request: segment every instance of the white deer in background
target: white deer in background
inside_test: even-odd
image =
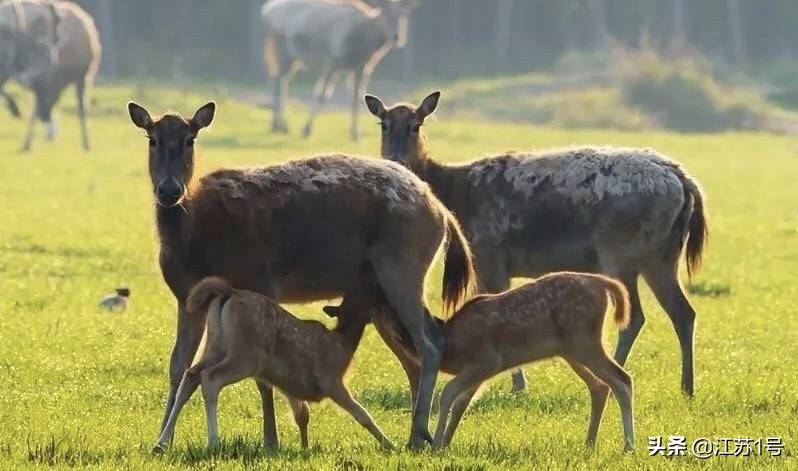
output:
[[[311,134],[314,120],[324,102],[329,98],[333,90],[333,76],[339,72],[351,72],[353,88],[351,134],[353,140],[358,140],[358,117],[362,96],[375,67],[391,48],[405,46],[407,31],[408,17],[418,0],[382,0],[380,7],[373,7],[360,0],[272,0],[263,5],[262,16],[266,30],[265,61],[269,75],[274,81],[273,113],[272,132],[287,132],[287,124],[284,115],[285,100],[289,81],[299,62],[320,74],[314,90],[314,100],[303,134],[306,138]]]

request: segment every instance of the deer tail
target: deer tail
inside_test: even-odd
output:
[[[217,277],[206,277],[196,284],[191,290],[186,302],[186,307],[189,314],[193,314],[207,310],[211,301],[217,297],[228,297],[235,291],[230,282],[223,278]]]
[[[611,299],[614,306],[614,312],[613,319],[617,326],[622,329],[628,325],[630,317],[630,304],[628,290],[620,281],[604,276],[598,275],[593,275],[605,290]]]
[[[442,295],[445,313],[451,314],[457,309],[461,302],[467,299],[475,290],[476,282],[476,273],[474,268],[473,257],[470,247],[455,216],[446,210],[446,247],[442,288]]]
[[[692,279],[693,275],[700,269],[702,258],[709,236],[709,227],[703,192],[697,182],[688,176],[681,179],[685,189],[685,193],[692,199],[692,204],[686,204],[686,207],[691,209],[689,216],[689,222],[685,254],[687,264],[688,276]]]

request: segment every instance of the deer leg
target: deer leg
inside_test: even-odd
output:
[[[686,296],[678,280],[677,262],[669,266],[664,263],[657,267],[644,271],[644,278],[671,320],[677,334],[681,349],[682,363],[681,386],[684,393],[690,397],[694,395],[693,348],[696,313]]]
[[[369,76],[361,70],[355,70],[353,73],[353,96],[351,120],[351,128],[350,133],[352,141],[359,141],[359,115],[364,93],[368,83]]]
[[[85,98],[86,86],[85,79],[81,79],[76,82],[75,86],[76,94],[78,115],[81,128],[82,148],[87,151],[90,150],[90,139],[86,116],[86,107]]]
[[[475,387],[470,390],[463,393],[456,399],[452,407],[451,417],[445,430],[441,446],[445,448],[449,446],[456,430],[464,414],[471,402],[479,387]]]
[[[277,133],[288,133],[288,126],[285,117],[285,104],[290,81],[296,69],[296,62],[284,56],[280,61],[279,71],[274,78],[273,113],[272,132]]]
[[[40,106],[39,102],[40,98],[38,94],[34,94],[34,102],[29,119],[26,132],[21,145],[20,150],[22,152],[26,152],[30,151],[33,138],[34,138],[35,128],[38,110]]]
[[[410,260],[393,249],[381,251],[380,256],[371,259],[379,284],[389,303],[396,312],[402,324],[412,338],[415,349],[419,353],[421,368],[417,397],[413,412],[413,419],[409,445],[414,448],[421,448],[426,440],[430,440],[428,424],[433,391],[442,355],[442,336],[439,332],[425,328],[424,309],[422,298],[422,287],[426,267],[422,262],[410,272],[404,270],[400,271],[397,267],[408,267]],[[402,257],[399,261],[395,257]]]
[[[633,401],[632,397],[633,391],[632,380],[625,370],[606,354],[602,346],[599,344],[574,352],[575,359],[589,369],[591,373],[609,386],[618,401],[621,410],[625,441],[624,451],[630,451],[634,449]]]
[[[262,405],[264,446],[275,448],[279,446],[279,441],[277,427],[276,414],[274,402],[274,394],[272,386],[266,383],[257,383],[258,390],[261,397]]]
[[[417,401],[417,396],[420,377],[420,368],[417,355],[410,357],[406,354],[405,348],[397,338],[403,335],[407,335],[398,319],[395,312],[384,312],[382,311],[374,318],[374,326],[380,336],[399,361],[405,373],[409,383],[411,400],[410,409],[414,411],[414,406]],[[390,319],[386,316],[392,316]]]
[[[175,402],[177,390],[184,374],[194,357],[202,337],[204,331],[206,315],[202,313],[188,314],[183,306],[179,304],[177,316],[177,333],[170,361],[170,389],[168,394],[164,416],[159,431],[163,432]]]
[[[365,408],[353,398],[348,390],[344,385],[340,385],[336,390],[331,393],[330,398],[343,409],[353,416],[357,422],[369,431],[378,441],[383,448],[388,449],[393,449],[393,445],[374,421]]]
[[[177,419],[183,407],[193,394],[199,384],[199,373],[205,366],[200,363],[185,371],[177,392],[175,401],[162,432],[156,443],[155,449],[160,450],[165,449],[172,440],[176,424]]]
[[[51,112],[50,119],[45,122],[45,128],[46,132],[45,136],[47,141],[53,141],[58,134],[59,126],[58,121],[55,116]]]
[[[329,68],[325,68],[321,73],[314,88],[314,101],[311,108],[309,117],[303,131],[303,137],[308,138],[312,132],[313,123],[325,101],[328,97],[327,95],[330,88],[333,72],[331,67]]]
[[[433,441],[433,448],[438,449],[443,448],[445,441],[445,436],[449,436],[449,441],[454,434],[464,411],[460,412],[456,423],[448,421],[449,415],[452,410],[454,402],[462,396],[467,396],[471,391],[475,391],[484,380],[490,376],[490,368],[486,368],[483,363],[479,365],[472,365],[462,371],[445,385],[441,393],[439,403],[439,416],[435,435]],[[470,397],[467,398],[466,403],[470,401]]]
[[[570,366],[585,383],[590,393],[591,401],[591,409],[586,444],[589,446],[594,446],[609,393],[609,386],[592,374],[588,368],[581,364],[567,358],[566,361]]]
[[[0,88],[0,95],[4,98],[7,107],[10,113],[13,117],[17,118],[21,117],[21,113],[18,106],[12,96],[7,93],[5,89]]]
[[[636,272],[628,272],[619,276],[611,274],[609,275],[620,280],[628,290],[631,310],[629,323],[626,328],[620,331],[614,356],[615,360],[621,365],[625,364],[635,342],[643,327],[645,320],[639,296],[637,281],[638,275]]]
[[[228,356],[219,363],[203,370],[200,374],[203,398],[205,405],[208,436],[208,446],[213,447],[219,444],[218,434],[217,411],[218,396],[221,389],[228,385],[239,381],[247,377],[247,373],[234,358]]]
[[[309,414],[310,414],[307,402],[295,399],[289,396],[286,396],[291,407],[295,421],[298,427],[300,433],[301,445],[303,449],[308,449],[308,434]]]
[[[38,100],[37,99],[38,114],[39,118],[45,123],[46,131],[46,138],[48,141],[52,141],[58,133],[58,124],[53,112],[54,107],[60,96],[63,89],[58,89],[56,90],[52,90],[37,92]]]

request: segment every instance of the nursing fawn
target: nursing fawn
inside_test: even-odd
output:
[[[594,444],[610,388],[618,400],[621,409],[626,451],[634,447],[632,381],[625,370],[608,355],[601,341],[603,325],[609,296],[614,303],[614,322],[622,328],[629,320],[629,297],[623,284],[605,276],[570,272],[561,272],[548,275],[518,288],[496,294],[475,296],[456,312],[448,322],[438,320],[438,325],[443,332],[445,348],[440,370],[456,376],[444,386],[441,394],[439,420],[433,443],[436,448],[447,446],[472,398],[485,381],[501,372],[549,357],[561,356],[588,386],[591,398],[591,412],[587,438],[587,444]],[[372,309],[376,328],[394,352],[400,356],[404,364],[418,361],[412,344],[393,313],[388,309]],[[362,316],[366,296],[374,306],[382,306],[378,290],[367,294],[347,296],[341,306],[324,308],[329,315],[340,318]]]
[[[383,447],[392,449],[392,444],[375,423],[369,414],[351,395],[344,383],[344,378],[368,320],[366,310],[339,320],[334,330],[328,330],[322,323],[297,319],[267,297],[251,291],[235,289],[227,280],[216,277],[206,277],[192,289],[187,300],[188,315],[198,315],[207,310],[206,344],[200,360],[186,371],[179,387],[176,400],[156,449],[167,446],[182,407],[200,383],[205,404],[209,446],[218,444],[217,419],[217,401],[220,390],[227,385],[252,377],[260,384],[276,387],[287,396],[299,428],[303,449],[308,445],[307,430],[309,419],[309,411],[306,401],[317,402],[328,397],[349,413],[378,440]]]

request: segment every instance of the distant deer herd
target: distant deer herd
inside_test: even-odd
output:
[[[161,450],[171,443],[180,410],[199,386],[205,402],[210,446],[218,442],[216,403],[221,387],[254,377],[262,399],[264,444],[278,446],[273,388],[286,394],[300,430],[302,446],[308,446],[309,403],[329,398],[348,412],[387,449],[393,444],[345,386],[345,376],[366,326],[371,323],[402,365],[409,383],[412,415],[409,446],[448,446],[467,407],[484,382],[502,371],[513,370],[513,390],[523,390],[526,382],[518,367],[546,358],[561,356],[586,384],[592,400],[587,442],[594,443],[610,390],[621,407],[625,450],[634,448],[632,377],[622,368],[645,321],[636,283],[641,275],[673,323],[681,349],[681,388],[689,397],[694,394],[693,341],[696,315],[677,277],[682,255],[690,277],[698,270],[708,236],[708,221],[701,187],[678,163],[648,148],[577,147],[533,153],[505,153],[451,166],[435,161],[426,148],[423,125],[439,104],[439,91],[414,104],[387,106],[376,96],[365,95],[365,107],[380,120],[382,160],[338,154],[322,155],[264,167],[220,169],[199,178],[194,174],[195,138],[214,121],[217,106],[211,101],[188,118],[172,112],[153,118],[145,108],[131,101],[127,107],[132,122],[146,134],[163,278],[177,300],[177,333],[169,367],[170,387],[157,446]],[[274,82],[273,131],[287,132],[284,111],[288,80],[299,62],[320,71],[315,100],[303,134],[310,135],[315,115],[332,90],[333,75],[350,71],[354,80],[351,137],[357,139],[360,101],[373,69],[390,49],[404,42],[412,0],[383,0],[380,8],[355,0],[270,0],[261,11],[266,29],[266,62]],[[20,109],[1,86],[11,77],[35,93],[35,106],[22,148],[30,149],[36,117],[48,125],[48,138],[54,134],[53,107],[66,85],[75,84],[84,148],[90,148],[85,116],[85,93],[96,71],[101,51],[92,19],[75,4],[53,0],[6,0],[0,4],[0,91],[13,115]],[[300,321],[276,303],[329,300],[341,296],[341,305],[323,308],[338,324],[332,331],[315,321]],[[424,301],[424,282],[438,250],[443,250],[442,315],[431,313]],[[611,301],[613,322],[621,329],[613,359],[605,351],[600,334]],[[454,375],[441,391],[438,427],[432,435],[428,425],[438,371]],[[513,277],[538,278],[510,290]],[[204,337],[203,352],[194,361]]]

